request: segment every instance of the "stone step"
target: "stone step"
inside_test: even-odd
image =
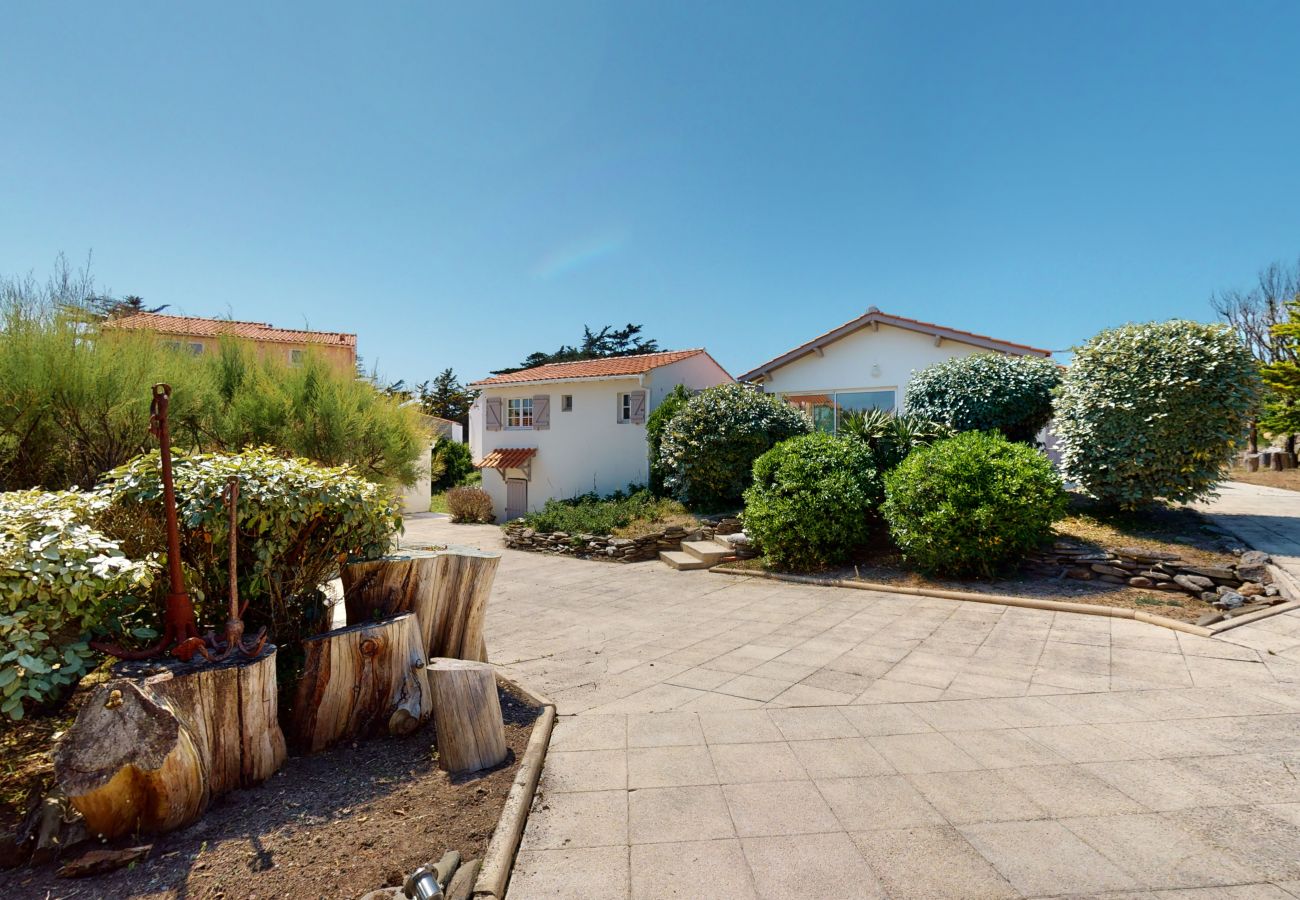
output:
[[[681,545],[682,550],[698,559],[711,565],[715,565],[723,560],[726,556],[731,555],[732,551],[713,541],[698,540],[700,541],[684,541]]]
[[[660,560],[674,569],[685,570],[708,569],[712,564],[689,553],[680,551],[660,551],[659,556]]]

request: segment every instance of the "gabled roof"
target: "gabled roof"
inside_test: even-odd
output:
[[[499,448],[490,452],[482,459],[473,464],[478,468],[494,468],[498,469],[519,468],[526,464],[537,452],[537,448]]]
[[[863,328],[882,324],[930,335],[938,340],[947,339],[1012,355],[1050,357],[1052,351],[913,319],[885,313],[873,306],[863,315],[817,337],[773,359],[738,377],[739,382],[752,381],[768,374],[772,371],[818,350]]]
[[[638,375],[700,354],[709,355],[703,348],[685,350],[657,352],[653,353],[548,364],[471,382],[471,387],[480,387],[522,383],[545,382],[569,379],[587,379]]]
[[[168,335],[203,337],[214,337],[228,335],[266,342],[294,344],[319,344],[356,347],[357,339],[355,334],[277,328],[265,323],[150,313],[135,313],[109,319],[105,327],[135,330],[146,330]]]

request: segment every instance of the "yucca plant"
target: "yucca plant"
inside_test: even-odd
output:
[[[843,436],[863,443],[870,449],[878,470],[883,472],[894,468],[914,449],[927,446],[954,433],[948,426],[913,414],[896,414],[879,409],[870,409],[865,411],[855,411],[844,414],[839,422],[839,433]]]

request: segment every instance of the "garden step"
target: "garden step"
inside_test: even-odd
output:
[[[683,570],[693,570],[710,568],[712,564],[689,553],[680,551],[660,551],[659,559],[674,569]]]
[[[698,540],[700,541],[683,541],[681,545],[682,550],[694,557],[711,565],[721,562],[726,556],[731,555],[733,551],[713,541]]]

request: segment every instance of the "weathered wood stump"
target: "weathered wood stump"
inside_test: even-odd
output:
[[[430,660],[427,672],[433,699],[434,718],[440,766],[453,774],[471,772],[497,765],[507,757],[503,720],[497,693],[495,674],[491,666],[485,663],[454,659],[438,658]]]
[[[431,709],[418,617],[407,613],[383,621],[354,625],[303,640],[306,660],[294,703],[291,728],[296,746],[306,753],[315,753],[345,739],[368,737],[385,731],[395,734],[408,734],[429,717]]]
[[[187,663],[174,660],[124,663],[114,668],[118,678],[101,686],[88,700],[55,751],[55,778],[71,804],[83,814],[91,831],[111,836],[132,832],[164,832],[198,819],[211,799],[238,788],[254,786],[278,770],[286,758],[285,740],[277,719],[276,648],[269,644],[257,658],[234,657],[214,665],[200,659]]]
[[[405,612],[414,612],[419,619],[423,646],[428,656],[487,661],[483,630],[487,602],[500,560],[500,554],[458,547],[441,550],[408,550],[376,560],[355,563],[344,567],[341,573],[348,626],[361,624]]]
[[[84,816],[89,832],[110,838],[133,832],[157,832],[171,830],[196,820],[208,806],[210,795],[204,758],[188,728],[184,726],[170,708],[143,686],[128,680],[118,680],[101,685],[83,705],[72,728],[57,746],[54,756],[56,780],[74,807]]]

